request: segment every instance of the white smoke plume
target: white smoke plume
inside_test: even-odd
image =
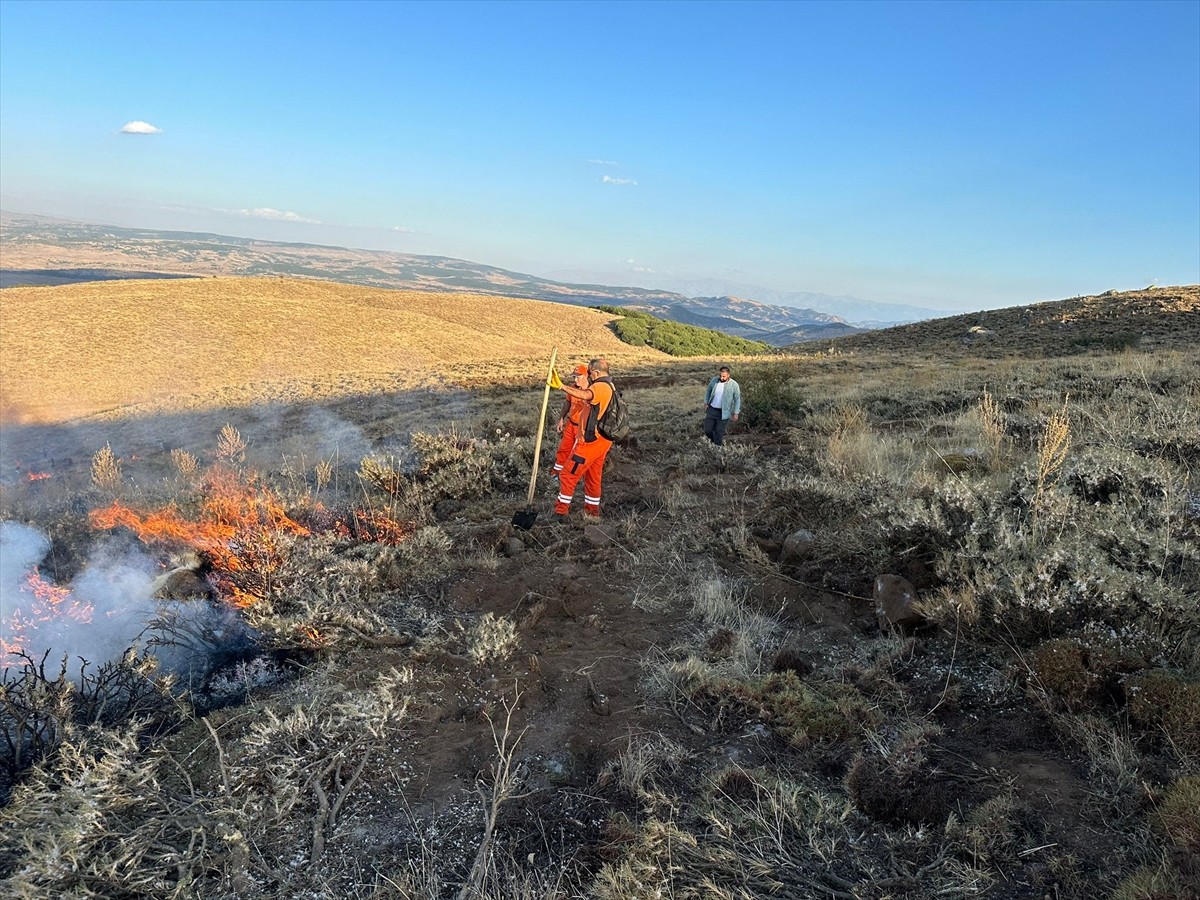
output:
[[[16,522],[0,522],[0,638],[6,646],[18,646],[35,661],[48,653],[47,662],[56,665],[66,656],[69,671],[77,673],[85,660],[90,671],[121,658],[130,647],[156,654],[164,670],[187,676],[188,684],[196,672],[207,672],[215,648],[221,648],[224,639],[244,647],[248,636],[233,612],[201,601],[179,602],[156,600],[153,595],[158,566],[153,559],[132,549],[93,558],[70,586],[67,594],[53,603],[39,597],[31,588],[29,580],[51,546],[48,538],[38,530]]]

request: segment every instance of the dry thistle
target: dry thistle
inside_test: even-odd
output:
[[[332,460],[320,460],[315,467],[315,473],[316,483],[318,491],[322,490],[329,485],[332,479],[333,471],[333,467]]]
[[[506,617],[497,617],[490,612],[484,614],[469,633],[467,653],[476,663],[482,666],[489,662],[502,660],[518,648],[519,642],[514,622]]]
[[[198,473],[199,465],[197,457],[185,450],[180,448],[170,450],[170,459],[173,466],[181,477],[190,479],[195,477]]]
[[[112,450],[111,445],[107,445],[97,452],[92,458],[91,475],[93,484],[98,488],[110,494],[118,493],[122,481],[120,462]]]
[[[358,473],[359,478],[371,484],[386,493],[395,496],[400,493],[407,482],[395,458],[390,456],[387,460],[382,460],[375,457],[365,457],[361,461]]]
[[[239,462],[244,461],[247,444],[238,431],[232,425],[227,423],[220,431],[218,437],[217,454],[218,458],[230,462]]]
[[[1006,423],[1004,413],[990,393],[985,389],[980,402],[979,409],[982,436],[993,457],[997,455],[1005,437]]]
[[[1038,444],[1036,503],[1043,495],[1044,491],[1053,485],[1066,458],[1070,445],[1070,427],[1067,401],[1065,397],[1063,407],[1052,415]]]

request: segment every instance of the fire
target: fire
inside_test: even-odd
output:
[[[65,622],[91,623],[94,610],[92,605],[75,599],[69,589],[51,584],[43,578],[35,566],[26,576],[18,590],[19,596],[17,607],[12,613],[0,622],[0,669],[18,663],[17,656],[22,652],[53,645],[54,631]]]
[[[209,473],[195,522],[187,519],[173,506],[155,511],[139,512],[118,502],[90,514],[91,525],[97,529],[130,528],[142,542],[183,545],[201,552],[211,560],[223,592],[235,606],[248,607],[266,596],[272,576],[277,572],[282,561],[280,537],[284,535],[308,536],[310,531],[289,517],[275,494],[252,475],[241,478],[230,470],[218,469]]]
[[[327,641],[326,637],[317,629],[309,624],[299,627],[298,634],[302,642],[311,649],[316,649],[325,645]]]
[[[51,473],[38,473],[30,471],[28,472],[26,477],[27,481],[32,482],[41,481],[52,477]]]
[[[351,522],[339,522],[336,527],[336,532],[342,537],[354,537],[363,542],[374,542],[397,546],[413,533],[412,523],[398,522],[379,510],[355,510]]]

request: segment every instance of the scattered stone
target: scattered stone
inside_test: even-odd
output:
[[[607,696],[598,689],[590,676],[587,677],[588,686],[587,692],[590,707],[595,714],[602,716],[610,716],[612,712],[611,704]]]
[[[198,567],[181,566],[158,577],[152,584],[152,594],[155,598],[184,601],[191,600],[202,600],[215,601],[218,596],[217,592],[204,576],[203,569]]]
[[[809,556],[815,539],[814,533],[807,529],[799,529],[791,534],[784,540],[780,556],[780,563],[793,559],[800,560]]]
[[[505,552],[510,557],[516,556],[523,552],[525,545],[518,537],[513,536],[507,539],[505,546]]]
[[[903,577],[891,574],[881,574],[876,577],[873,596],[877,618],[881,629],[912,627],[923,623],[923,618],[916,609],[917,592],[913,585]]]

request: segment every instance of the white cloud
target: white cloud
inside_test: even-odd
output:
[[[149,135],[162,133],[162,129],[143,121],[136,120],[126,123],[120,130],[120,132],[126,134]]]
[[[256,208],[254,209],[243,209],[235,211],[238,215],[275,221],[283,221],[310,224],[322,224],[317,220],[304,217],[293,211],[282,211],[269,208]]]
[[[392,231],[408,234],[414,233],[413,229],[405,226],[396,225],[391,228]]]
[[[592,158],[594,159],[588,159],[587,162],[594,165],[618,167],[620,166],[620,162]]]
[[[605,174],[600,180],[601,184],[622,185],[632,185],[636,186],[638,183],[636,180],[628,178],[616,178]]]

